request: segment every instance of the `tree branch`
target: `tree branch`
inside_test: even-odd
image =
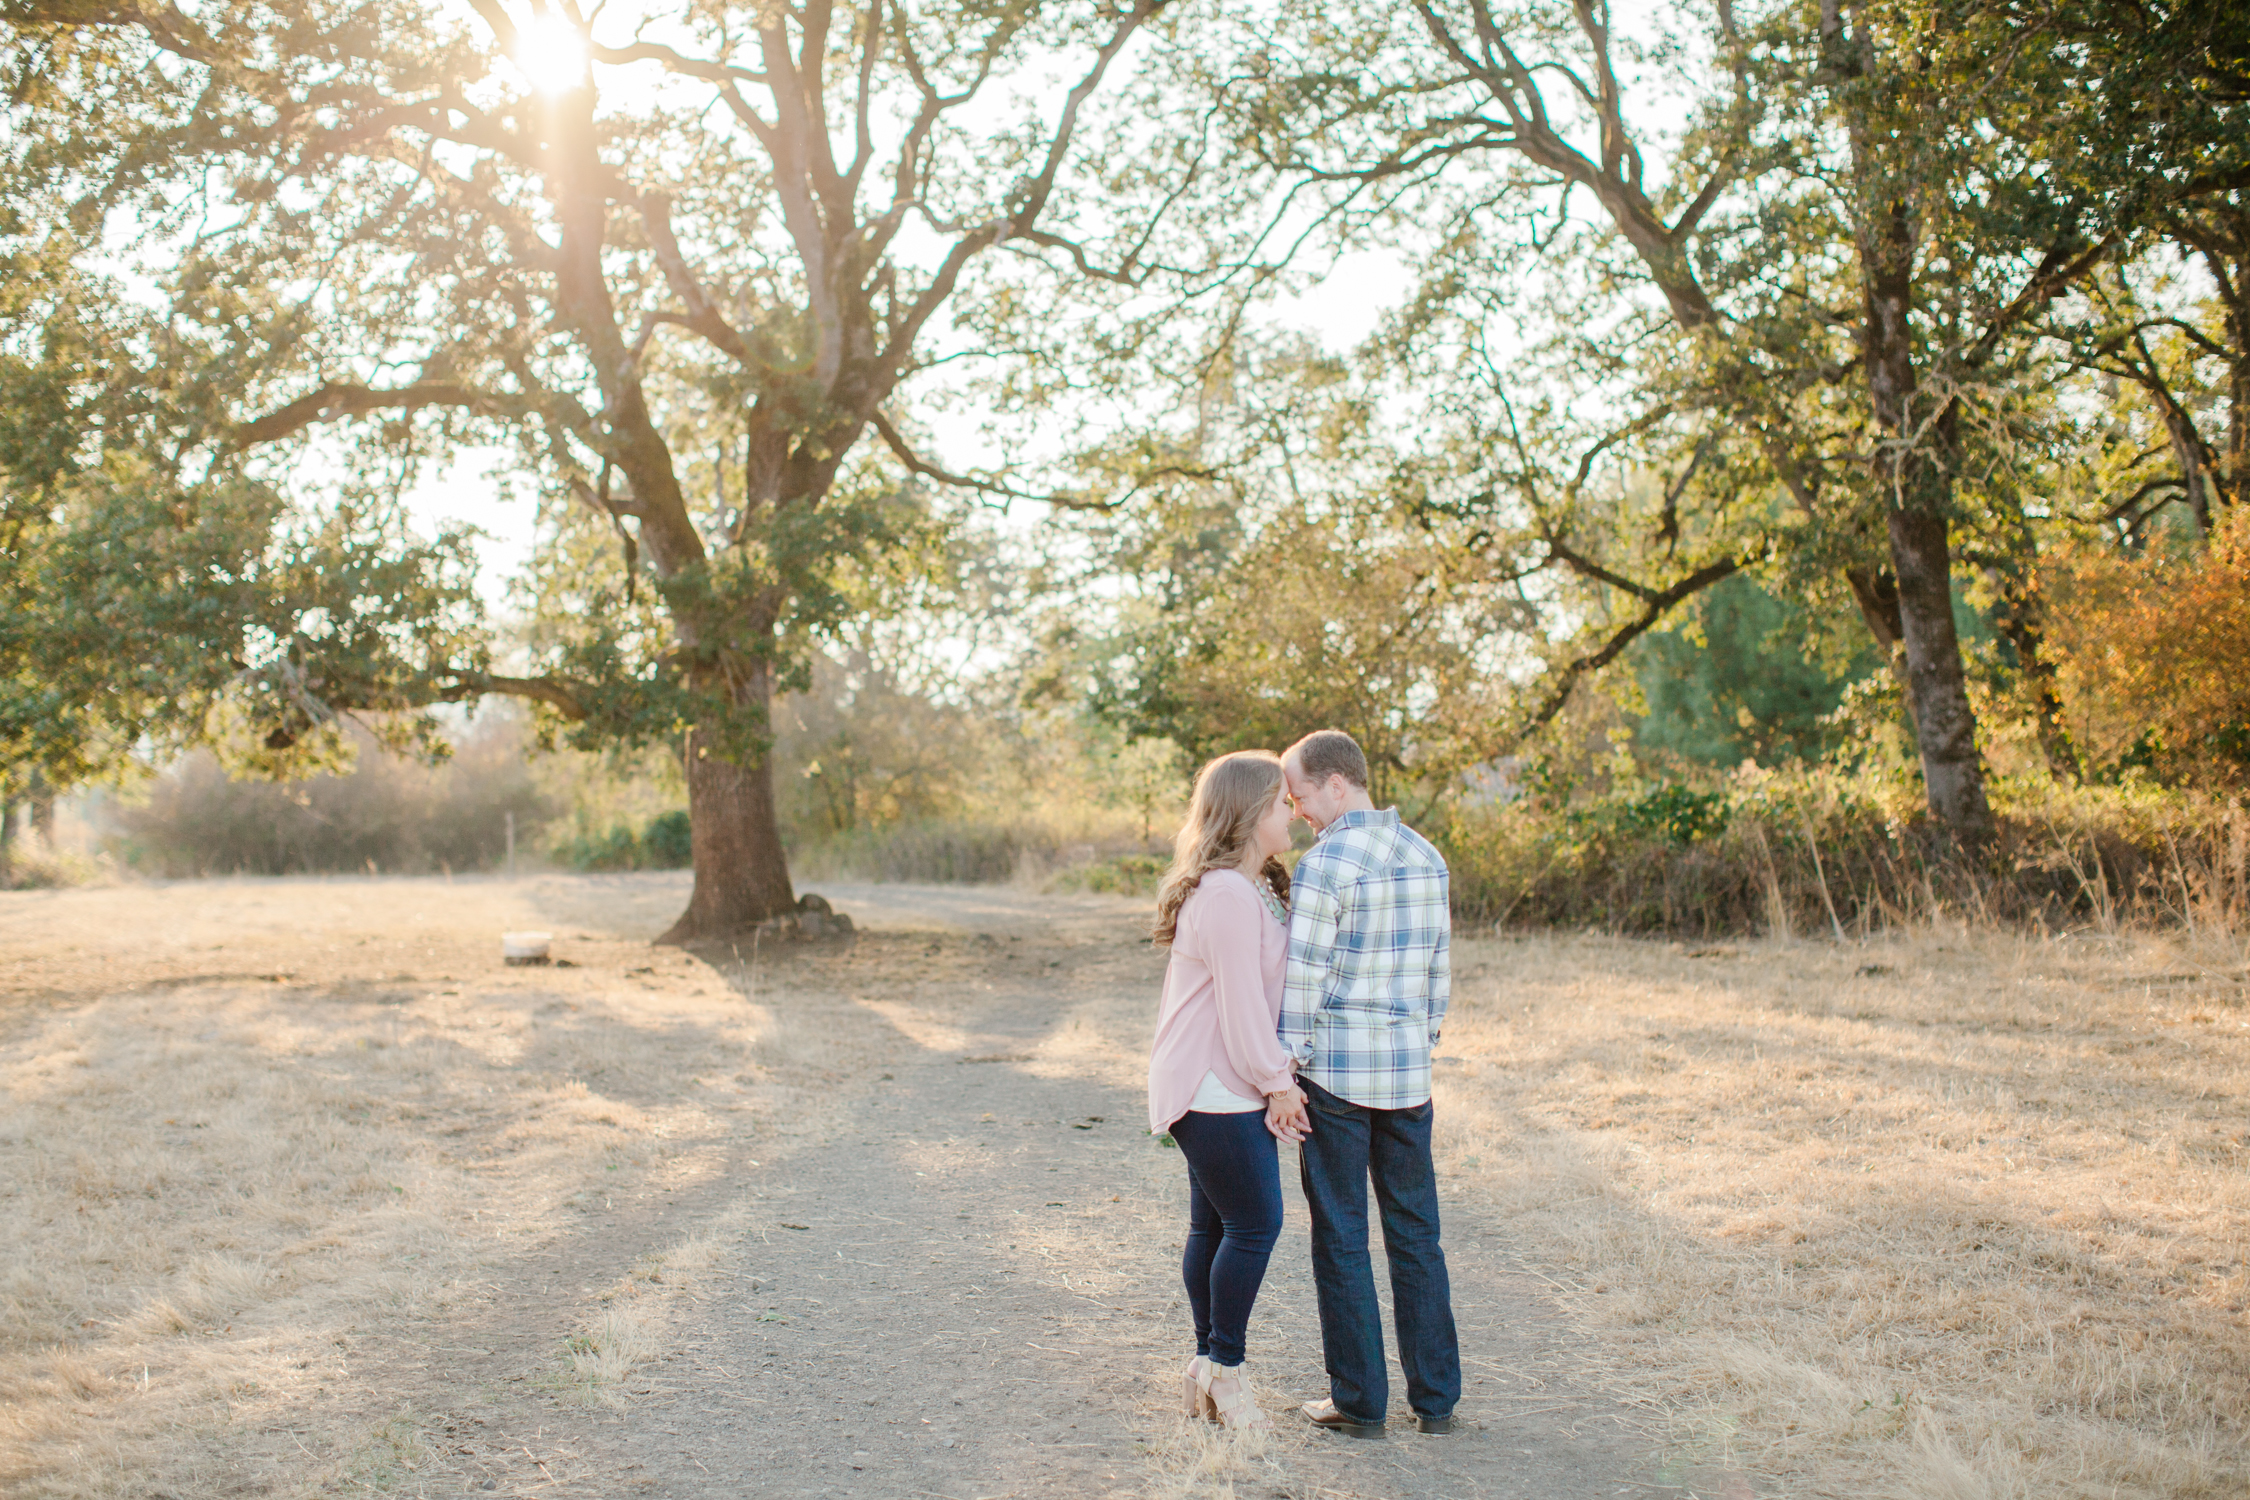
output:
[[[461,691],[445,695],[449,702],[488,693],[529,699],[545,703],[572,721],[582,721],[589,716],[582,698],[583,685],[552,678],[528,678],[482,673],[461,673],[458,678]]]
[[[871,416],[871,423],[900,462],[910,471],[946,485],[1071,509],[1104,511],[1113,509],[1122,502],[1103,501],[1068,494],[1037,494],[1016,489],[996,481],[952,473],[919,457],[886,415],[879,410]]]
[[[1098,86],[1109,65],[1137,29],[1160,9],[1167,0],[1136,0],[1134,7],[1117,24],[1110,39],[1099,51],[1093,64],[1068,94],[1041,170],[1021,195],[1021,204],[1009,217],[1011,231],[1027,231],[1032,227],[1045,204],[1074,135],[1077,114]]]
[[[671,197],[661,192],[650,192],[635,200],[654,256],[674,294],[687,306],[684,324],[744,366],[756,363],[742,336],[725,319],[685,262],[671,225]]]
[[[2095,265],[2103,254],[2117,242],[2120,234],[2114,229],[2074,257],[2070,250],[2071,240],[2059,241],[2048,250],[2041,263],[2010,303],[1994,316],[1964,362],[1969,367],[1979,366],[1997,345],[2007,330],[2067,289]]]
[[[1640,614],[1616,628],[1599,649],[1571,661],[1560,670],[1552,687],[1513,738],[1517,740],[1552,721],[1565,707],[1578,682],[1588,674],[1607,666],[1627,647],[1656,624],[1671,608],[1707,587],[1739,571],[1742,560],[1728,557],[1700,568],[1661,592],[1643,592],[1644,606]]]
[[[590,56],[597,61],[613,65],[624,65],[639,61],[657,61],[669,72],[713,82],[726,83],[731,82],[763,85],[769,82],[768,74],[728,63],[689,58],[663,43],[637,42],[624,47],[589,46]]]
[[[492,397],[452,382],[428,382],[387,390],[330,382],[317,391],[265,415],[236,426],[226,446],[229,452],[287,437],[315,423],[387,410],[413,410],[433,406],[452,406],[485,412],[499,404]]]
[[[1039,175],[1010,195],[1016,204],[1004,217],[979,226],[957,241],[898,325],[884,357],[887,375],[894,379],[922,326],[952,294],[964,267],[978,253],[1003,239],[1031,233],[1050,193],[1074,133],[1077,114],[1099,84],[1111,62],[1139,27],[1160,9],[1167,0],[1137,0],[1132,9],[1119,20],[1089,69],[1069,91]]]
[[[232,60],[200,25],[171,3],[156,5],[127,0],[106,3],[102,0],[18,0],[6,7],[8,19],[19,24],[41,24],[68,27],[138,27],[165,50],[192,61],[215,66]]]

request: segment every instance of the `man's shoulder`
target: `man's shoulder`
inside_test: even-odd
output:
[[[1344,883],[1354,878],[1368,866],[1370,859],[1380,848],[1379,841],[1369,839],[1369,829],[1361,826],[1331,827],[1300,857],[1293,878],[1301,882],[1309,878],[1330,883]]]
[[[1428,839],[1401,821],[1396,826],[1396,836],[1401,852],[1414,862],[1433,867],[1440,873],[1446,873],[1448,868],[1443,855]]]
[[[1446,861],[1434,845],[1395,815],[1381,822],[1371,822],[1338,830],[1335,836],[1323,840],[1316,850],[1333,845],[1329,852],[1331,861],[1360,875],[1373,870],[1422,869],[1442,874],[1447,871]]]
[[[1392,885],[1403,875],[1423,890],[1442,891],[1450,880],[1446,862],[1432,843],[1395,819],[1337,828],[1301,856],[1293,878],[1302,888],[1327,892],[1348,908],[1363,899],[1371,881],[1386,892],[1375,899],[1388,902],[1400,899]]]

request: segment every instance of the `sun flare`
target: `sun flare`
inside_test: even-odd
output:
[[[559,14],[542,13],[520,29],[512,55],[517,66],[532,86],[543,91],[559,91],[573,87],[584,81],[589,61],[588,42],[581,30]]]

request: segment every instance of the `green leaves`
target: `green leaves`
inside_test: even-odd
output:
[[[120,453],[57,485],[40,524],[20,524],[0,566],[8,604],[0,633],[0,764],[40,768],[57,785],[111,774],[193,743],[217,740],[244,767],[276,776],[335,762],[342,714],[367,714],[386,747],[428,755],[443,753],[428,721],[409,711],[473,694],[486,662],[469,542],[457,533],[427,543],[409,535],[395,509],[349,503],[297,518],[274,489],[234,477],[183,485]]]

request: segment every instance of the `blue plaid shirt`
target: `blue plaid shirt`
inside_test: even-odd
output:
[[[1387,810],[1349,812],[1328,825],[1299,862],[1292,877],[1290,932],[1278,1039],[1300,1062],[1300,1074],[1345,1100],[1371,1108],[1410,1108],[1430,1099],[1430,1054],[1444,1020],[1450,995],[1449,871],[1437,850]]]

